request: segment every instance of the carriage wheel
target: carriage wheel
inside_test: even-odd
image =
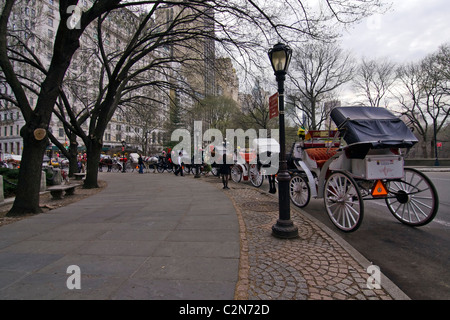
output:
[[[345,232],[349,232],[357,230],[362,222],[364,209],[362,197],[360,192],[354,179],[347,174],[342,172],[335,172],[330,175],[325,184],[324,197],[324,201],[327,212],[330,219],[336,227]]]
[[[308,205],[311,195],[310,188],[307,181],[302,177],[298,175],[296,175],[291,178],[290,183],[290,189],[289,187],[291,201],[298,207],[302,208]]]
[[[438,211],[439,201],[437,192],[433,184],[429,178],[421,172],[415,169],[404,168],[404,177],[399,181],[389,181],[387,185],[390,194],[394,194],[395,198],[387,198],[386,203],[390,211],[398,220],[407,225],[414,226],[422,226],[432,221]]]
[[[260,170],[258,170],[258,166],[256,164],[252,164],[251,166],[250,164],[249,176],[250,174],[250,180],[253,186],[258,187],[258,188],[262,185],[264,180],[264,176],[262,175]]]
[[[232,179],[235,183],[239,183],[242,179],[242,172],[239,166],[235,165],[233,165],[231,169],[231,177]]]
[[[211,174],[212,172],[213,176],[217,176],[215,177],[219,176],[219,171],[218,167],[213,166],[211,169]]]
[[[163,173],[164,171],[164,166],[162,164],[158,164],[157,166],[157,170],[159,173]]]

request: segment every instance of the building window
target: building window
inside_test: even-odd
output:
[[[53,19],[52,18],[48,18],[48,24],[47,22],[48,26],[53,27]]]
[[[63,128],[59,128],[59,132],[58,133],[59,137],[64,137],[64,129]]]

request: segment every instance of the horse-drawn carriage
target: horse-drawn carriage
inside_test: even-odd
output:
[[[275,172],[269,172],[269,169],[273,163],[270,159],[278,158],[280,147],[278,142],[272,138],[261,138],[253,140],[253,148],[241,151],[241,149],[235,153],[235,163],[231,169],[231,177],[234,182],[239,182],[243,179],[246,181],[250,180],[253,186],[260,187],[263,183],[265,176],[269,174],[275,174]]]
[[[290,197],[293,203],[299,207],[305,207],[311,198],[323,198],[327,214],[335,226],[344,232],[356,231],[362,222],[364,212],[364,200],[372,200],[383,199],[391,213],[402,223],[412,226],[422,226],[432,221],[438,210],[439,200],[435,187],[428,177],[418,170],[404,167],[404,161],[401,149],[409,149],[419,141],[403,121],[384,108],[362,107],[340,107],[332,110],[331,117],[338,129],[334,131],[320,131],[312,132],[301,141],[295,143],[291,154],[289,170],[291,174],[290,189]]]

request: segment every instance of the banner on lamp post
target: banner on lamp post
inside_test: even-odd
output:
[[[271,119],[278,116],[279,115],[278,98],[278,93],[275,93],[275,94],[269,97],[269,118]]]

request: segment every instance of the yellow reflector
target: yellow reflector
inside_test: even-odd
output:
[[[375,184],[375,185],[372,190],[372,196],[374,197],[378,197],[387,196],[388,192],[384,184],[381,180],[377,180],[377,181]]]

